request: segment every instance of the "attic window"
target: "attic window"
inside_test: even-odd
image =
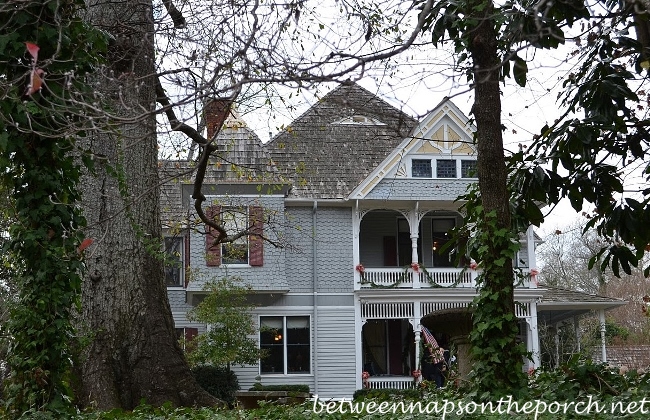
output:
[[[338,125],[376,125],[374,126],[381,125],[387,125],[376,119],[362,115],[351,115],[353,116],[343,118],[339,121],[332,123]]]

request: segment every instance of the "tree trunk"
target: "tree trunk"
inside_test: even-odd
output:
[[[80,405],[107,409],[117,407],[131,409],[144,400],[149,404],[158,405],[168,401],[175,405],[215,405],[218,401],[201,389],[194,380],[175,337],[173,321],[164,284],[164,270],[161,255],[161,229],[159,209],[159,182],[157,170],[157,156],[154,77],[155,71],[152,5],[147,1],[105,2],[89,1],[88,17],[92,24],[110,33],[115,39],[109,47],[108,67],[102,75],[99,70],[95,80],[99,101],[108,106],[108,111],[121,118],[120,123],[91,133],[87,145],[97,157],[96,174],[86,176],[82,183],[84,212],[88,222],[87,236],[94,239],[93,245],[86,250],[86,275],[83,285],[81,329],[89,343],[82,348],[79,368],[80,380],[78,395]]]
[[[501,101],[499,83],[501,65],[498,54],[497,35],[493,18],[494,10],[491,0],[469,1],[469,10],[476,10],[475,19],[479,23],[469,31],[469,47],[474,66],[475,100],[472,110],[477,126],[477,165],[481,200],[486,214],[496,211],[496,229],[512,230],[501,122]],[[479,348],[487,343],[494,347],[491,354],[484,348],[480,350],[487,370],[481,373],[481,366],[477,375],[479,384],[483,391],[489,391],[512,389],[520,384],[523,354],[517,343],[518,324],[514,308],[514,276],[512,259],[508,258],[500,265],[494,263],[508,253],[509,240],[496,240],[488,240],[488,245],[482,290],[474,316],[474,331],[483,331],[481,338],[477,338],[471,343]],[[478,329],[477,324],[483,324]]]

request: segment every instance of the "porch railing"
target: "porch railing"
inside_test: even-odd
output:
[[[370,389],[407,389],[412,388],[416,385],[413,377],[401,376],[375,376],[368,379],[368,385]]]
[[[475,281],[477,273],[475,270],[458,268],[429,268],[425,270],[421,269],[416,272],[412,268],[407,269],[396,267],[388,268],[365,268],[363,274],[358,274],[361,287],[394,287],[403,288],[432,287],[441,286],[446,287],[450,286],[461,287],[475,287],[476,283]]]

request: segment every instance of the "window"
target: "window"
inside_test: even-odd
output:
[[[417,178],[432,178],[432,171],[431,160],[427,159],[412,159],[412,177]]]
[[[310,328],[310,320],[308,316],[262,316],[260,320],[260,348],[267,351],[267,357],[261,359],[260,370],[261,374],[303,374],[310,373],[311,367]]]
[[[165,257],[165,283],[167,287],[183,287],[183,237],[164,237]]]
[[[432,219],[432,251],[433,267],[453,267],[454,263],[452,254],[454,251],[454,247],[449,247],[443,250],[442,248],[450,241],[449,231],[455,227],[455,219]]]
[[[248,264],[249,257],[248,254],[248,236],[246,235],[240,237],[233,242],[221,244],[222,248],[222,264]],[[225,208],[221,214],[222,225],[230,235],[238,233],[248,229],[247,216],[246,208],[243,209],[239,208]]]
[[[477,178],[477,161],[475,160],[461,160],[461,177],[464,178]]]
[[[205,209],[206,216],[213,219],[222,225],[230,236],[248,230],[248,235],[244,235],[229,243],[215,244],[216,232],[213,228],[206,225],[205,245],[206,251],[206,265],[214,267],[224,264],[259,266],[263,266],[263,234],[264,212],[263,208],[258,206],[242,207],[230,207],[212,206]]]
[[[440,159],[436,161],[436,178],[457,178],[456,171],[456,160],[450,159]]]

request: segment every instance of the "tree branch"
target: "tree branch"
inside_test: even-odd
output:
[[[174,5],[171,0],[163,0],[163,4],[172,19],[175,28],[181,29],[186,27],[186,21],[184,17],[180,11]]]

